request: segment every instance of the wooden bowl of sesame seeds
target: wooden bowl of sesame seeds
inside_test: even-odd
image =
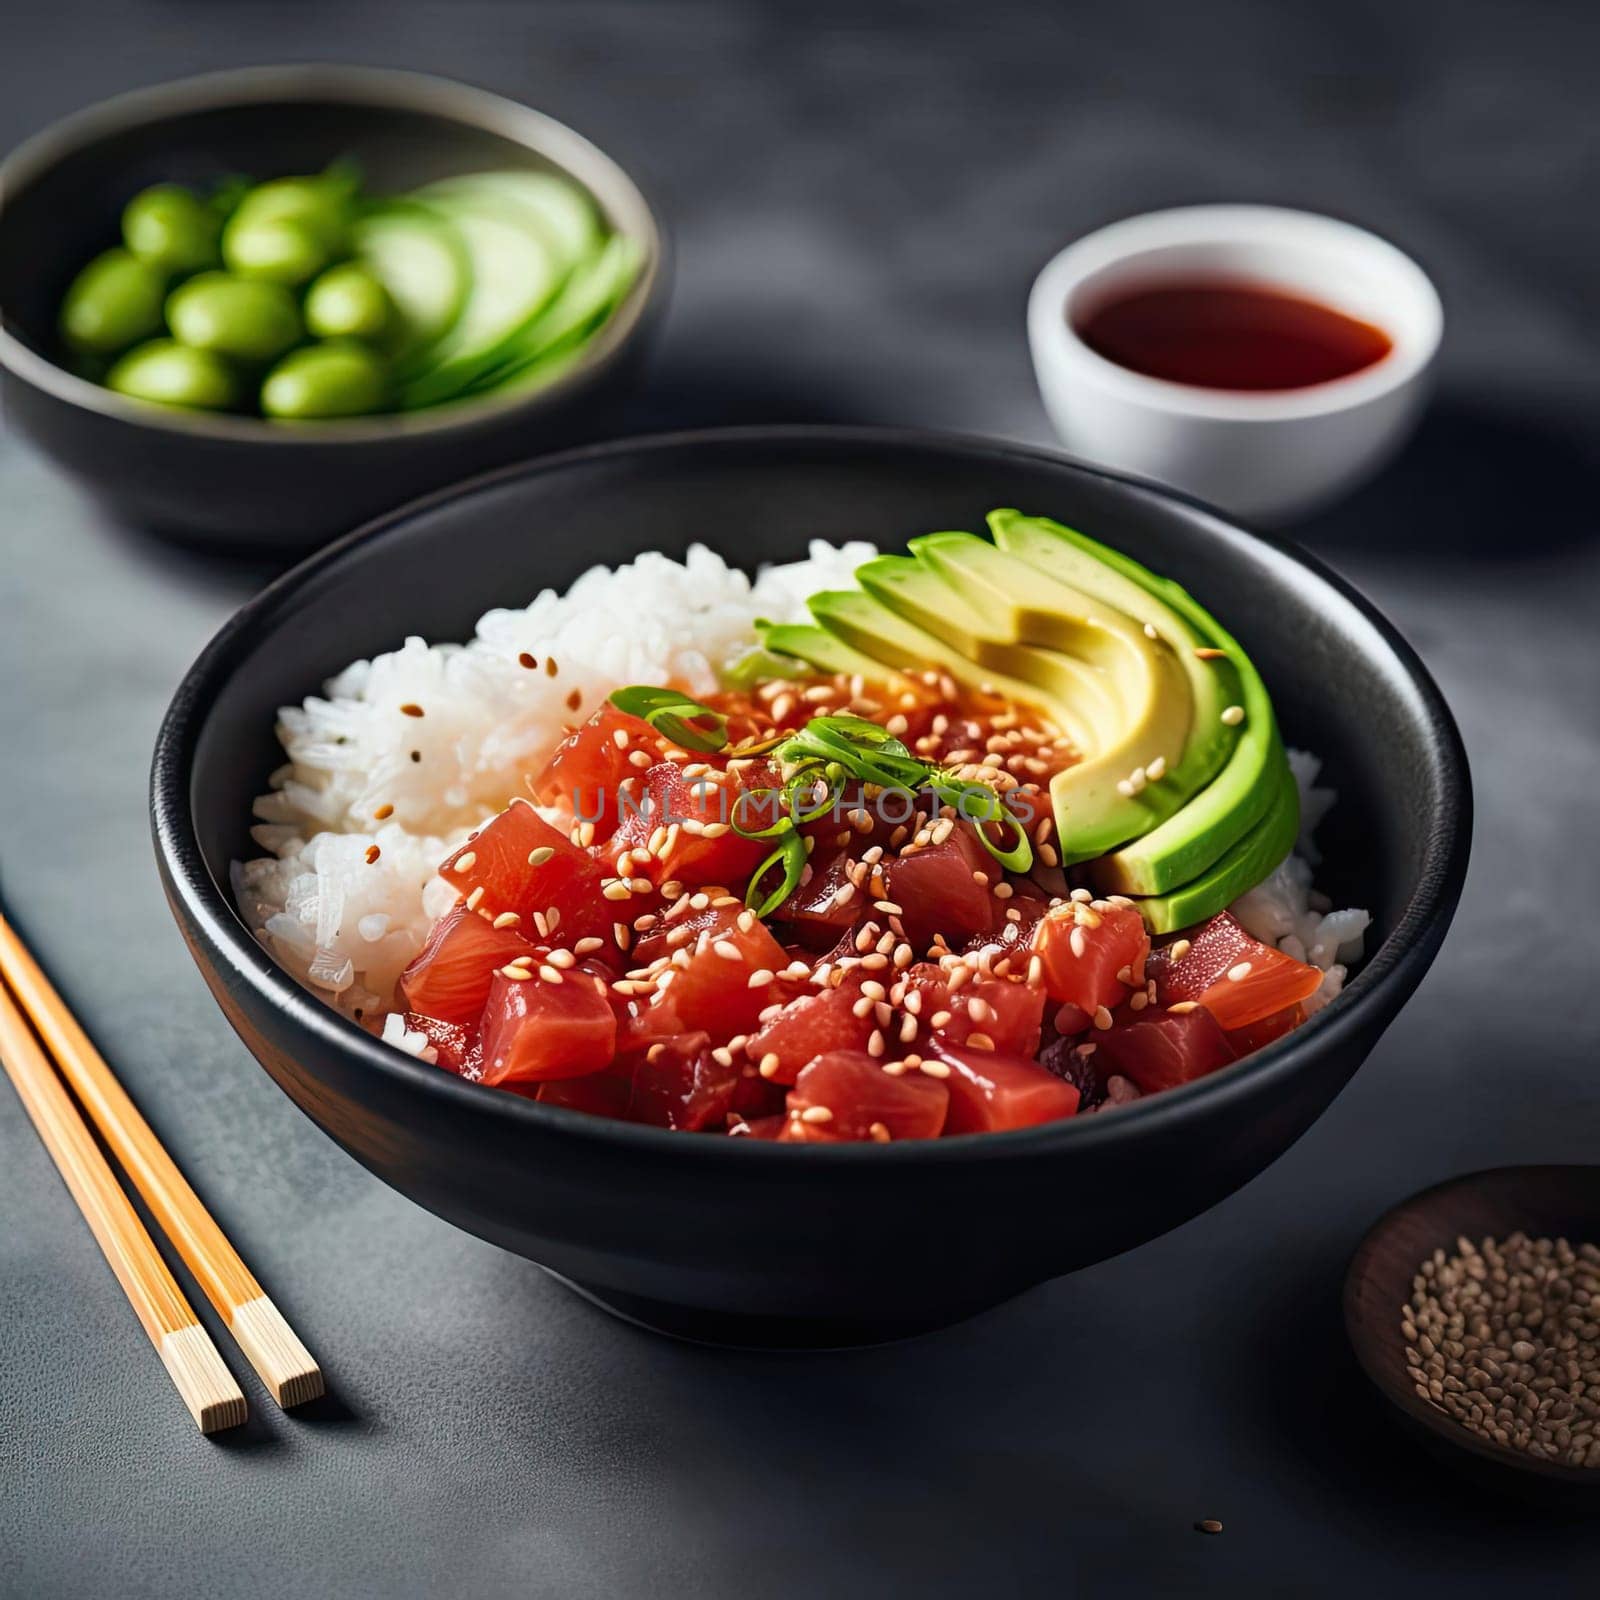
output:
[[[1491,1169],[1450,1180],[1413,1196],[1384,1215],[1362,1240],[1345,1277],[1344,1310],[1348,1335],[1362,1369],[1428,1446],[1491,1490],[1552,1503],[1591,1506],[1600,1498],[1600,1166],[1550,1165]]]

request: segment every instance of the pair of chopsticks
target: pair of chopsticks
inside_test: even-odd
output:
[[[0,913],[0,1056],[28,1114],[200,1431],[207,1434],[244,1423],[247,1412],[245,1396],[170,1272],[72,1098],[71,1090],[278,1404],[287,1409],[324,1393],[322,1372],[210,1215],[5,917]]]

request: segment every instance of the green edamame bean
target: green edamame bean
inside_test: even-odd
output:
[[[284,419],[310,419],[359,415],[377,410],[385,401],[388,377],[382,362],[370,349],[351,341],[331,341],[297,350],[285,357],[268,376],[261,390],[261,408],[266,415]]]
[[[152,402],[195,409],[228,409],[237,401],[238,387],[234,374],[223,359],[209,351],[192,348],[172,339],[159,339],[142,344],[122,357],[106,377],[107,386],[121,393]]]
[[[303,332],[298,309],[290,292],[280,284],[213,271],[197,275],[178,287],[166,301],[167,324],[177,339],[190,347],[249,362],[271,362],[301,340]]]
[[[161,331],[165,280],[163,275],[125,249],[106,250],[81,271],[68,290],[62,305],[60,324],[64,339],[81,351],[111,355]]]
[[[189,190],[174,184],[159,184],[146,189],[132,199],[122,214],[122,231],[125,244],[133,254],[157,270],[172,275],[185,275],[218,264],[220,219],[214,209]]]
[[[227,267],[234,273],[292,287],[307,283],[327,266],[331,254],[315,229],[288,218],[259,220],[237,213],[223,232],[222,249]]]
[[[344,183],[329,177],[294,177],[268,181],[253,188],[240,199],[234,214],[238,219],[252,223],[293,222],[310,230],[331,254],[342,248],[348,220],[349,190]]]
[[[364,267],[351,262],[328,269],[307,290],[304,306],[304,316],[309,332],[321,338],[348,337],[373,340],[380,339],[390,323],[392,309],[390,299],[382,283]]]

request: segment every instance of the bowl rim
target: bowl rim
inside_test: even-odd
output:
[[[1407,1382],[1399,1381],[1374,1359],[1379,1336],[1373,1324],[1362,1318],[1358,1302],[1361,1289],[1371,1278],[1371,1264],[1389,1232],[1401,1219],[1426,1208],[1444,1197],[1478,1188],[1487,1180],[1530,1179],[1558,1172],[1587,1172],[1600,1176],[1600,1166],[1579,1162],[1521,1163],[1479,1169],[1437,1182],[1389,1206],[1367,1229],[1347,1265],[1342,1288],[1342,1313],[1346,1336],[1361,1369],[1378,1393],[1404,1416],[1446,1444],[1491,1463],[1533,1476],[1591,1491],[1600,1490],[1600,1469],[1574,1466],[1527,1455],[1480,1436],[1421,1399]]]
[[[1202,1100],[1212,1109],[1248,1099],[1262,1083],[1287,1077],[1314,1054],[1357,1040],[1371,1026],[1383,1027],[1419,982],[1449,924],[1464,882],[1471,838],[1472,796],[1466,749],[1442,695],[1417,654],[1382,613],[1353,586],[1293,542],[1252,534],[1192,497],[1046,449],[978,436],[918,428],[782,424],[664,432],[584,446],[482,473],[377,517],[298,563],[243,605],[210,640],[180,681],[157,735],[151,770],[150,809],[153,839],[174,914],[190,921],[253,991],[327,1046],[428,1095],[487,1112],[491,1095],[498,1114],[528,1128],[678,1161],[811,1160],[824,1170],[859,1161],[965,1164],[1082,1148],[1184,1121]],[[299,985],[259,944],[204,861],[193,817],[191,771],[199,737],[220,688],[303,589],[353,552],[439,506],[514,482],[629,456],[783,446],[934,450],[993,465],[1018,464],[1067,469],[1202,519],[1210,533],[1234,544],[1263,544],[1335,592],[1379,634],[1418,697],[1417,713],[1439,765],[1441,795],[1415,891],[1393,931],[1336,999],[1291,1034],[1210,1076],[1121,1107],[1115,1116],[1076,1117],[1028,1128],[920,1141],[787,1147],[768,1141],[687,1137],[678,1133],[548,1105],[463,1080],[383,1043]]]
[[[503,95],[462,81],[412,70],[329,63],[253,66],[202,73],[134,89],[91,104],[37,131],[0,162],[0,214],[12,197],[72,153],[129,129],[208,109],[274,101],[327,101],[413,111],[499,135],[548,161],[582,186],[645,251],[643,267],[627,295],[575,363],[544,386],[524,394],[490,395],[410,412],[296,423],[162,407],[128,398],[65,369],[20,337],[0,307],[0,366],[64,403],[139,427],[182,435],[267,447],[354,444],[460,432],[509,413],[553,407],[613,365],[642,326],[669,279],[669,249],[660,215],[636,178],[596,144],[567,124]]]

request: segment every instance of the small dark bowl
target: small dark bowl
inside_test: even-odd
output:
[[[258,67],[208,75],[123,95],[67,118],[23,145],[0,166],[0,391],[9,418],[126,520],[194,542],[254,549],[304,550],[406,500],[470,473],[603,433],[637,368],[666,288],[665,251],[656,218],[634,182],[610,158],[569,128],[521,105],[467,85],[410,73],[345,67]],[[356,159],[373,193],[395,193],[441,177],[510,166],[560,170],[588,189],[613,227],[643,245],[646,262],[633,289],[575,367],[542,390],[393,415],[285,426],[258,418],[191,412],[133,401],[76,375],[62,366],[56,319],[67,286],[83,264],[117,241],[121,209],[139,188],[164,180],[204,184],[236,172],[262,177],[319,170],[341,155]]]
[[[1504,1237],[1520,1229],[1532,1237],[1565,1237],[1574,1243],[1600,1241],[1600,1166],[1552,1165],[1497,1168],[1459,1177],[1415,1194],[1380,1218],[1362,1241],[1347,1271],[1343,1300],[1347,1333],[1365,1373],[1427,1447],[1492,1493],[1571,1508],[1600,1503],[1600,1469],[1542,1460],[1478,1436],[1418,1395],[1411,1380],[1399,1321],[1421,1263],[1438,1247],[1454,1255],[1457,1238]]]
[[[883,430],[775,428],[671,436],[588,449],[490,476],[392,515],[314,557],[248,604],[208,647],[179,688],[155,750],[152,803],[155,838],[170,903],[213,993],[252,1052],[303,1110],[370,1169],[434,1212],[540,1263],[626,1316],[684,1335],[753,1344],[847,1343],[886,1338],[947,1323],[1152,1238],[1221,1200],[1284,1151],[1327,1106],[1416,986],[1444,936],[1468,861],[1470,792],[1465,756],[1447,709],[1419,660],[1371,606],[1308,556],[1241,531],[1200,507],[1053,455],[992,442]],[[1319,750],[1343,796],[1325,831],[1325,885],[1340,903],[1369,905],[1376,919],[1375,952],[1340,999],[1287,1039],[1206,1080],[1113,1112],[1019,1132],[886,1146],[795,1147],[677,1134],[585,1116],[458,1080],[375,1041],[294,983],[246,931],[227,890],[229,861],[250,852],[250,802],[281,758],[272,735],[276,707],[296,701],[353,658],[395,646],[410,632],[443,641],[468,637],[479,614],[652,546],[676,555],[700,539],[748,566],[802,555],[812,536],[867,537],[890,549],[927,528],[973,526],[1002,503],[1030,508],[1076,524],[1182,581],[1223,617],[1266,672],[1290,739]]]

